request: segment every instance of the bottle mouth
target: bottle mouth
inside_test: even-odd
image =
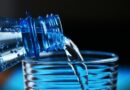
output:
[[[64,51],[51,52],[45,53],[46,52],[41,52],[40,55],[39,59],[32,58],[28,58],[28,57],[23,60],[23,62],[40,64],[66,64],[70,63],[75,64],[81,63],[90,64],[98,64],[111,63],[115,63],[117,62],[119,58],[116,54],[108,52],[96,51],[92,51],[82,50],[80,51],[84,59],[84,61],[77,61],[79,60],[75,61],[77,60],[73,61],[68,61],[67,59]]]

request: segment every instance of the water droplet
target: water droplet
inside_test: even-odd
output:
[[[18,57],[20,57],[20,54],[17,54]]]
[[[11,50],[10,53],[13,53],[13,50]]]
[[[14,50],[14,53],[17,53],[17,50]]]

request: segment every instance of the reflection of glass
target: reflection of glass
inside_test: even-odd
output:
[[[58,53],[50,54],[43,54],[43,56],[41,52],[41,58],[38,60],[28,58],[22,61],[23,70],[24,74],[25,84],[25,90],[81,90],[79,83],[76,78],[73,71],[70,66],[68,61],[64,53],[62,52],[56,52]],[[88,80],[88,88],[91,90],[114,90],[116,89],[117,77],[117,69],[118,65],[117,62],[118,58],[115,54],[111,53],[104,52],[90,51],[81,51],[85,61],[83,62],[79,61],[71,62],[73,64],[78,65],[81,63],[83,63],[87,65],[88,67],[88,75],[89,73]]]

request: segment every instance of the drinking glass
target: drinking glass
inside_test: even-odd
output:
[[[116,90],[117,78],[118,70],[117,72],[118,66],[118,56],[113,53],[108,52],[92,51],[83,50],[81,53],[84,59],[84,61],[77,61],[79,60],[72,62],[68,61],[66,56],[64,52],[56,52],[46,53],[42,52],[39,59],[29,58],[25,58],[22,62],[23,71],[24,77],[25,90],[82,90],[79,81],[77,80],[77,76],[75,75],[73,70],[70,65],[71,64],[79,65],[79,64],[83,63],[87,66],[88,70],[88,78],[88,84],[84,83],[84,85],[87,85],[88,89],[86,90]]]

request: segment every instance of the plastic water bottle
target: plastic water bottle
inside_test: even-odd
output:
[[[59,16],[58,15],[54,15],[50,14],[52,15],[48,15],[45,17],[41,17],[40,15],[37,19],[36,17],[35,19],[30,16],[18,20],[9,18],[0,18],[0,72],[5,70],[15,65],[21,61],[24,57],[25,56],[33,57],[38,58],[40,52],[45,51],[57,50],[61,48],[63,48],[63,33]]]

